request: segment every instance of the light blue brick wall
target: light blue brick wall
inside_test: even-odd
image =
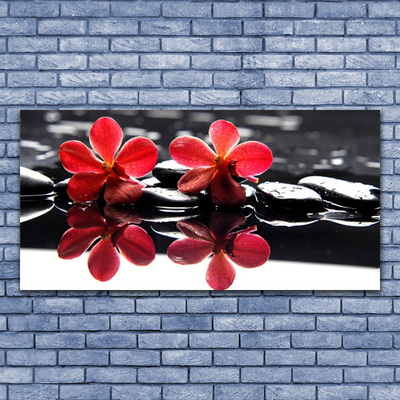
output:
[[[26,1],[0,1],[0,399],[96,399],[213,400],[274,399],[329,400],[348,399],[383,400],[400,398],[400,304],[397,298],[400,294],[400,144],[400,56],[400,4],[396,1],[300,1],[224,1],[66,0]],[[89,108],[164,107],[183,108],[341,108],[380,109],[382,118],[381,136],[382,178],[381,291],[353,292],[117,292],[21,292],[19,288],[18,167],[19,110],[26,108]]]

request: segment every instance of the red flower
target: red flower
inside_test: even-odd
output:
[[[225,290],[233,283],[236,273],[231,261],[244,268],[252,268],[260,266],[268,260],[270,253],[269,245],[262,237],[249,233],[257,230],[256,226],[232,232],[232,230],[245,222],[245,218],[239,215],[216,212],[210,218],[210,230],[204,225],[196,221],[183,221],[176,223],[179,229],[187,238],[177,240],[170,245],[167,251],[168,257],[174,262],[183,265],[199,263],[212,254],[206,275],[206,281],[213,290]]]
[[[236,206],[244,203],[246,198],[245,189],[230,176],[242,177],[256,183],[259,181],[253,176],[263,173],[271,166],[273,158],[270,149],[265,145],[259,142],[253,141],[246,142],[236,146],[240,139],[238,131],[233,124],[224,120],[218,120],[211,124],[209,131],[210,137],[216,153],[204,142],[198,138],[186,136],[177,138],[170,143],[170,151],[172,158],[180,164],[192,168],[178,181],[178,189],[185,194],[192,195],[196,194],[210,186],[212,201],[216,204]]]
[[[104,209],[104,218],[96,204],[85,205],[76,203],[67,213],[67,221],[72,228],[65,232],[60,241],[57,251],[60,258],[65,259],[73,259],[78,257],[90,247],[96,239],[101,238],[90,251],[88,261],[89,270],[93,277],[100,281],[108,281],[115,275],[119,268],[120,264],[119,252],[131,263],[141,266],[147,265],[155,259],[155,247],[152,239],[145,230],[129,223],[140,223],[140,218],[134,211],[117,209],[107,205]]]
[[[59,153],[62,164],[67,171],[76,174],[69,180],[67,192],[70,198],[76,202],[90,202],[96,200],[99,196],[102,188],[105,183],[104,199],[109,204],[130,204],[135,202],[140,198],[142,190],[141,184],[132,178],[142,177],[153,169],[157,160],[157,148],[150,139],[142,137],[133,138],[126,142],[115,159],[115,155],[122,143],[123,133],[116,121],[108,117],[104,117],[97,120],[92,126],[89,137],[92,148],[101,156],[103,160],[99,159],[86,145],[79,141],[67,141],[60,146]]]

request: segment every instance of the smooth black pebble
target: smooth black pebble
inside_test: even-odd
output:
[[[185,167],[179,164],[173,160],[169,160],[157,164],[154,168],[152,172],[153,176],[159,180],[162,184],[168,187],[177,187],[177,184],[180,179],[190,168]]]
[[[54,182],[49,178],[42,174],[38,172],[24,167],[20,167],[20,196],[23,197],[36,197],[34,198],[42,197],[42,198],[50,196],[54,194]]]

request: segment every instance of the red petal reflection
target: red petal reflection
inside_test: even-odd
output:
[[[186,239],[181,239],[174,242],[169,246],[167,253],[168,257],[174,262],[179,264],[184,265],[196,264],[202,261],[208,256],[212,253],[213,247],[213,243],[206,241],[184,238]]]
[[[252,268],[261,266],[268,260],[270,253],[270,248],[267,242],[261,237],[257,235],[247,233],[243,233],[238,235],[233,241],[233,244],[231,252],[228,252],[229,257],[237,264],[242,267],[248,268]]]
[[[91,203],[89,204],[76,204],[69,209],[67,213],[67,221],[70,226],[77,229],[86,229],[96,227],[103,227],[103,230],[106,226],[106,223],[96,203]]]
[[[88,260],[88,264],[89,270],[93,277],[98,280],[104,282],[109,280],[115,275],[119,268],[120,264],[119,254],[113,246],[111,239],[112,238],[108,238],[97,243],[90,252]]]
[[[177,224],[177,228],[184,234],[189,238],[199,240],[207,241],[213,243],[215,239],[209,229],[203,224],[197,221],[193,220],[194,221],[179,221]]]
[[[236,274],[235,268],[233,266],[224,254],[221,252],[213,256],[209,264],[206,274],[206,280],[210,287],[215,290],[224,290],[230,287],[233,282],[235,278]]]

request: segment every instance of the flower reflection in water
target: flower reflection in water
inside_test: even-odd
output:
[[[244,268],[252,268],[261,266],[268,260],[270,253],[270,248],[268,244],[261,236],[250,233],[256,231],[256,226],[234,231],[234,229],[239,227],[245,223],[245,217],[234,213],[224,213],[217,211],[211,215],[209,228],[203,224],[194,220],[177,222],[177,228],[187,237],[173,242],[169,247],[167,253],[169,258],[174,262],[182,265],[197,264],[212,254],[206,273],[206,281],[213,290],[224,290],[230,287],[236,277],[236,271],[231,261]]]
[[[96,203],[90,204],[76,204],[67,212],[67,221],[72,228],[65,232],[60,241],[57,251],[60,258],[65,259],[73,259],[78,257],[90,247],[96,240],[101,238],[90,250],[88,261],[89,270],[94,278],[102,282],[110,280],[118,271],[120,264],[120,253],[130,262],[139,266],[149,265],[155,259],[155,247],[152,239],[145,230],[135,225],[141,222],[140,216],[132,209],[118,208],[108,205],[104,207],[102,214]]]

